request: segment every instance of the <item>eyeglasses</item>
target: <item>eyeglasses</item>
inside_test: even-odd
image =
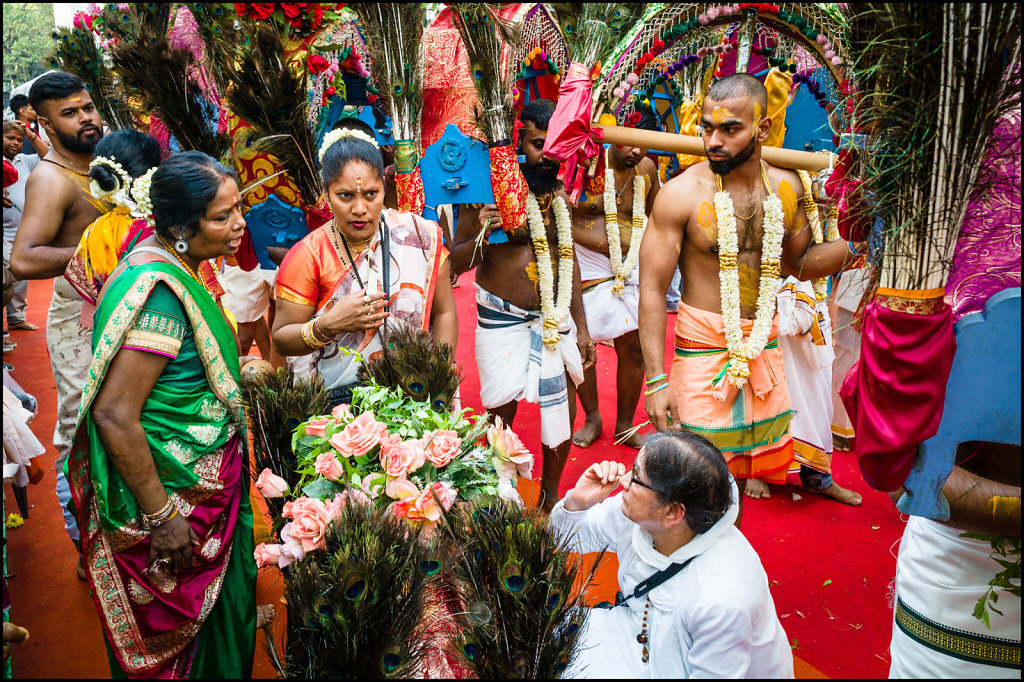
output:
[[[648,489],[655,493],[660,495],[660,492],[649,484],[641,480],[638,476],[638,470],[637,463],[635,460],[631,472],[631,479],[630,483],[639,485]]]

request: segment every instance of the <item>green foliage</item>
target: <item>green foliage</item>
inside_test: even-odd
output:
[[[48,69],[46,59],[52,48],[50,36],[54,28],[54,17],[51,3],[3,3],[3,77],[6,88],[11,89],[43,73]]]
[[[1021,536],[1001,536],[964,532],[960,537],[990,542],[993,549],[991,558],[1004,569],[996,574],[989,583],[989,588],[976,603],[973,613],[974,617],[984,622],[987,628],[991,630],[989,609],[999,615],[1004,614],[994,606],[998,601],[997,589],[1002,590],[1020,599],[1022,570],[1021,559]],[[1016,560],[1007,560],[1015,555]]]

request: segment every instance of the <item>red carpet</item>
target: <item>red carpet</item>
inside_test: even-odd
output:
[[[746,500],[742,530],[759,554],[771,582],[776,607],[795,652],[797,677],[884,678],[888,672],[891,617],[887,594],[895,569],[895,546],[904,526],[885,494],[871,490],[861,478],[853,454],[836,453],[833,468],[836,481],[864,495],[861,507],[850,507],[804,492],[798,484],[772,488],[771,500]],[[30,641],[14,649],[14,673],[20,678],[63,678],[110,677],[97,616],[84,584],[74,576],[76,554],[65,533],[54,491],[52,434],[56,409],[56,396],[43,331],[51,289],[50,282],[32,282],[29,293],[29,320],[42,328],[36,332],[13,331],[10,336],[19,346],[4,359],[14,365],[13,377],[39,401],[40,413],[31,427],[49,451],[42,458],[48,471],[42,483],[28,488],[32,516],[22,527],[8,530],[8,572],[12,603],[11,620],[30,629]],[[614,416],[614,390],[600,391],[606,434],[588,449],[573,448],[560,486],[563,494],[591,462],[610,458],[631,465],[636,451],[614,444],[610,434]],[[475,317],[473,275],[465,275],[455,291],[461,323],[458,357],[466,373],[461,394],[466,405],[479,410],[478,383],[473,356]],[[523,403],[514,426],[527,446],[540,453],[538,407]],[[262,571],[258,588],[258,603],[277,602],[282,590],[278,571]],[[614,387],[615,355],[611,347],[598,345],[598,385]],[[258,636],[254,678],[274,678],[274,671],[262,649],[263,636]],[[602,569],[596,593],[615,592],[613,563]],[[5,514],[18,509],[8,488],[5,492]],[[642,408],[638,407],[636,424],[646,420]]]

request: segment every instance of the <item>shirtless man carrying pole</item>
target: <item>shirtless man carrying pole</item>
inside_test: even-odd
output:
[[[640,333],[648,379],[646,411],[657,430],[673,424],[707,437],[724,453],[741,491],[750,477],[772,482],[783,481],[794,455],[788,426],[792,415],[774,323],[777,281],[783,269],[803,281],[828,275],[855,259],[864,246],[840,240],[814,246],[802,201],[802,186],[795,171],[771,166],[761,160],[761,149],[772,122],[766,115],[767,93],[761,81],[747,74],[735,74],[713,83],[704,100],[701,118],[704,146],[709,160],[692,166],[663,187],[657,198],[640,253]],[[683,276],[683,291],[675,331],[675,355],[670,379],[665,379],[666,292],[677,263]],[[762,334],[754,347],[747,347],[752,330]],[[761,326],[753,323],[755,316],[763,316]]]
[[[482,229],[488,233],[501,226],[497,207],[462,205],[451,251],[451,268],[460,274],[476,266],[478,324],[476,334],[476,354],[481,386],[481,400],[485,408],[510,426],[516,413],[519,398],[540,403],[543,459],[541,507],[549,511],[558,500],[558,482],[568,455],[575,405],[574,385],[582,382],[584,369],[592,365],[596,356],[583,312],[578,265],[574,261],[570,314],[558,327],[559,341],[555,349],[543,344],[538,268],[528,225],[508,231],[508,243],[476,247],[475,240]],[[554,102],[540,99],[529,102],[519,118],[524,124],[519,133],[519,152],[526,160],[519,165],[542,212],[553,270],[557,276],[560,245],[557,238],[556,213],[565,196],[559,188],[556,165],[541,155]],[[557,293],[560,283],[555,276],[552,290]]]
[[[56,464],[58,494],[69,535],[77,545],[78,531],[75,521],[66,508],[70,495],[63,469],[77,420],[82,390],[91,358],[91,330],[81,325],[82,299],[62,275],[76,250],[83,232],[93,221],[112,208],[89,194],[89,165],[93,158],[93,150],[103,135],[101,116],[82,81],[75,75],[52,71],[33,82],[29,95],[30,104],[38,114],[39,125],[46,131],[52,148],[30,176],[27,183],[24,212],[14,243],[11,258],[11,271],[21,280],[54,278],[54,291],[46,326],[47,343],[58,393],[58,415],[53,444],[60,455]],[[81,565],[78,573],[84,579]]]
[[[617,358],[615,439],[632,430],[633,420],[643,383],[643,357],[638,330],[638,268],[634,266],[617,291],[617,281],[611,260],[603,195],[590,197],[573,208],[573,233],[581,275],[584,307],[592,339],[598,342],[612,340]],[[607,152],[608,167],[612,170],[615,183],[614,191],[622,262],[627,262],[631,247],[634,217],[645,220],[652,210],[659,185],[657,167],[642,147],[611,145]],[[573,434],[573,444],[587,448],[600,436],[603,425],[599,410],[596,366],[585,370],[584,381],[577,389],[585,415],[584,424]],[[642,216],[633,216],[635,179],[639,177],[643,183]],[[646,110],[635,127],[656,130],[655,118]],[[624,443],[631,447],[640,448],[643,438],[634,432]]]

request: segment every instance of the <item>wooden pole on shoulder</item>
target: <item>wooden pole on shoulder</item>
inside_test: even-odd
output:
[[[594,124],[593,128],[602,130],[604,134],[604,142],[617,145],[627,145],[669,152],[701,156],[706,156],[702,138],[665,132],[599,124]],[[773,147],[762,147],[762,159],[773,166],[816,172],[834,166],[836,157],[830,152],[809,152]]]

